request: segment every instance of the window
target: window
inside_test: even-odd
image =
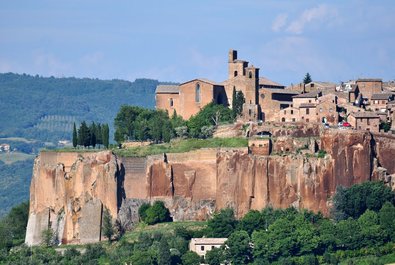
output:
[[[200,102],[200,84],[198,83],[196,84],[195,93],[195,102]]]
[[[282,122],[285,122],[285,118],[282,118]]]
[[[214,246],[211,246],[211,249],[214,249]]]
[[[249,78],[252,78],[252,72],[250,70],[249,74]]]
[[[295,122],[295,118],[292,118],[292,122]]]
[[[293,110],[291,110],[291,114],[293,114]]]
[[[309,100],[309,103],[311,103],[311,100]]]
[[[306,108],[306,114],[307,116],[310,112],[309,108]]]
[[[234,71],[234,76],[235,78],[238,74],[238,72],[236,71]]]
[[[252,112],[250,108],[249,111],[249,116],[251,116]]]
[[[259,147],[263,147],[263,145],[261,144],[259,144]]]
[[[201,246],[201,251],[204,251],[205,247],[204,249],[204,246]]]
[[[307,117],[306,122],[309,122],[309,119]]]
[[[170,98],[169,102],[170,100],[170,107],[173,107],[174,101],[173,103],[173,98]]]
[[[367,118],[367,125],[370,125],[370,119]]]
[[[284,110],[284,114],[286,114],[286,110]]]

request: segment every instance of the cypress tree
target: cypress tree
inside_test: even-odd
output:
[[[78,139],[76,127],[75,121],[73,127],[73,131],[72,140],[73,146],[75,149],[78,143]]]
[[[102,129],[102,136],[103,146],[104,144],[105,148],[108,148],[109,146],[109,128],[108,124],[103,124]]]
[[[95,149],[96,143],[96,134],[97,128],[94,122],[93,121],[89,129],[90,146],[93,146]]]

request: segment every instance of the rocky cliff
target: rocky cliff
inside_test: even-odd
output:
[[[381,179],[391,184],[395,168],[391,160],[395,145],[395,137],[384,135],[373,135],[367,132],[326,130],[318,138],[313,133],[312,138],[305,135],[292,141],[273,137],[273,150],[277,150],[276,155],[262,156],[250,154],[247,148],[231,149],[204,149],[181,154],[167,154],[138,158],[117,157],[110,152],[88,153],[69,153],[43,152],[36,158],[31,186],[31,206],[26,241],[30,245],[38,244],[41,240],[41,232],[50,226],[56,233],[58,240],[64,243],[81,243],[101,241],[101,224],[103,209],[107,207],[114,218],[118,218],[123,225],[129,226],[138,220],[137,209],[144,202],[163,200],[169,208],[174,220],[205,220],[216,210],[226,207],[234,207],[237,217],[241,217],[251,209],[261,209],[266,206],[306,208],[328,214],[331,198],[338,185],[348,186],[368,180]],[[308,152],[300,152],[300,146],[306,146]],[[313,153],[322,149],[320,157]]]

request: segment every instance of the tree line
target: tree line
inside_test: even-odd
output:
[[[106,148],[110,147],[109,146],[109,128],[108,124],[102,124],[98,123],[96,124],[93,122],[88,126],[84,120],[80,125],[77,131],[75,122],[73,126],[72,142],[74,149],[78,146],[88,147],[90,146],[94,148],[98,145],[102,145]]]
[[[114,139],[119,144],[126,141],[143,141],[150,140],[156,143],[167,142],[174,138],[207,138],[212,137],[215,127],[224,123],[232,123],[241,112],[242,107],[238,107],[237,102],[244,102],[242,94],[240,91],[237,101],[234,101],[236,107],[232,110],[222,105],[211,103],[205,106],[195,115],[186,121],[174,111],[170,117],[168,112],[161,110],[152,110],[134,106],[122,106],[116,117],[114,122],[115,126],[115,132]]]

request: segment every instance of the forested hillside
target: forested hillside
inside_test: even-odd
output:
[[[118,80],[110,80],[67,78],[44,77],[7,73],[0,75],[0,137],[12,137],[16,136],[43,141],[56,141],[60,139],[70,139],[72,122],[93,121],[107,123],[112,127],[114,117],[122,104],[135,105],[150,108],[154,108],[154,91],[159,82],[155,80],[145,79],[137,79],[133,82]]]
[[[74,122],[78,125],[81,121],[107,123],[110,127],[110,141],[113,140],[113,129],[114,119],[122,104],[133,105],[149,108],[153,108],[155,103],[154,91],[159,82],[151,79],[137,79],[133,82],[121,80],[104,80],[84,78],[61,78],[33,76],[24,74],[5,73],[0,75],[0,144],[8,144],[11,152],[6,152],[0,148],[0,216],[4,215],[14,205],[28,199],[30,180],[33,164],[33,157],[43,147],[49,148],[57,146],[59,140],[71,140]]]

